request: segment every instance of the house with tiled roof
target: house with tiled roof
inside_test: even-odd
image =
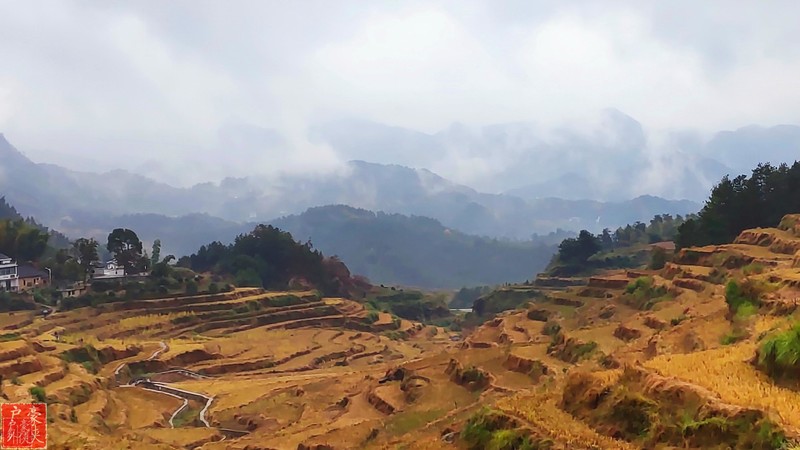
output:
[[[49,274],[42,270],[36,268],[30,265],[18,265],[18,287],[19,291],[24,291],[38,287],[43,287],[49,283]]]
[[[4,254],[0,253],[0,291],[18,292],[19,288],[18,267],[16,262],[10,257]]]

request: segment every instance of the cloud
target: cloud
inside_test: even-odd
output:
[[[800,29],[796,25],[800,3],[790,0],[765,3],[716,1],[702,2],[515,1],[499,2],[486,0],[383,2],[225,2],[183,0],[165,3],[81,1],[49,2],[46,9],[27,2],[0,2],[0,128],[15,145],[37,160],[90,169],[143,168],[162,179],[184,184],[234,175],[342,167],[343,151],[307,138],[310,125],[343,118],[357,118],[436,133],[458,121],[474,128],[500,122],[530,122],[549,139],[565,124],[583,123],[588,131],[597,112],[613,107],[639,120],[648,135],[675,129],[696,129],[703,133],[750,124],[800,123]],[[452,144],[431,165],[460,180],[484,178],[503,170],[530,147],[516,141],[496,155],[480,155]],[[243,136],[234,147],[220,137],[232,124],[274,131],[281,141],[279,145],[256,134]],[[517,138],[532,139],[523,132]]]

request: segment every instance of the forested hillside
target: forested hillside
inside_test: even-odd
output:
[[[16,209],[6,201],[5,197],[0,197],[0,251],[22,261],[28,261],[38,258],[47,250],[48,246],[54,250],[68,247],[70,243],[68,238],[59,232],[51,230],[37,222],[32,218],[25,219]]]
[[[353,279],[347,267],[335,257],[326,259],[320,251],[314,249],[310,242],[303,244],[295,241],[291,234],[269,225],[258,225],[250,233],[238,235],[233,244],[227,245],[217,242],[202,246],[197,253],[180,259],[178,264],[198,272],[214,271],[218,273],[234,276],[237,286],[263,287],[271,289],[287,289],[291,285],[319,288],[325,295],[348,296],[358,286],[366,287],[366,283]]]
[[[649,263],[662,266],[663,249],[653,248],[651,244],[674,240],[680,227],[688,220],[695,220],[695,215],[684,217],[679,215],[675,217],[667,214],[653,216],[649,223],[638,222],[621,227],[612,232],[608,228],[596,235],[585,230],[581,231],[577,237],[564,239],[559,245],[558,251],[548,268],[548,274],[559,276],[571,276],[603,268],[618,268],[635,267]],[[653,257],[656,261],[649,261]]]
[[[800,212],[800,162],[795,161],[792,165],[782,164],[776,167],[769,164],[759,164],[752,172],[751,176],[741,175],[732,179],[726,176],[714,187],[708,200],[696,219],[688,221],[679,228],[676,243],[680,248],[732,242],[740,232],[746,229],[760,227],[771,227],[780,222],[783,215]]]
[[[367,276],[373,283],[390,283],[427,288],[458,288],[466,286],[525,281],[544,269],[556,246],[531,242],[514,242],[467,235],[445,227],[437,221],[430,218],[381,213],[343,206],[330,206],[310,209],[301,215],[285,217],[272,223],[303,240],[309,239],[326,254],[339,256],[356,273]]]

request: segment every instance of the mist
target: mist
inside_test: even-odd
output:
[[[754,125],[800,124],[800,30],[796,25],[800,5],[791,1],[772,2],[768,9],[752,3],[697,2],[492,2],[488,1],[376,3],[348,2],[237,2],[235,6],[205,1],[177,1],[170,4],[66,1],[54,3],[3,3],[0,8],[0,131],[31,159],[79,170],[103,171],[122,168],[179,186],[236,177],[285,173],[327,173],[354,159],[428,168],[449,179],[489,192],[501,192],[548,179],[553,173],[584,172],[598,183],[608,166],[633,157],[639,166],[633,191],[680,197],[684,193],[651,174],[680,174],[693,168],[699,151],[719,131]],[[352,138],[364,122],[414,135],[401,146],[369,146]],[[520,160],[535,161],[541,173],[515,173]],[[351,143],[334,142],[329,131],[341,125]],[[619,180],[612,180],[599,191],[616,191]]]

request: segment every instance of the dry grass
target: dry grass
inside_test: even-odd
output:
[[[121,403],[125,404],[127,411],[127,424],[130,428],[134,429],[150,427],[157,423],[166,424],[168,419],[175,410],[182,405],[182,401],[170,396],[137,388],[122,388],[115,391],[115,392]]]
[[[152,428],[141,431],[142,433],[158,441],[180,448],[195,448],[199,443],[208,442],[215,438],[219,434],[215,429],[211,428],[189,427],[191,428],[180,428],[176,429],[166,428]]]
[[[716,393],[724,402],[758,409],[775,414],[782,424],[795,429],[800,427],[800,393],[773,384],[767,376],[759,372],[746,361],[754,355],[756,345],[751,343],[743,344],[683,355],[664,355],[647,362],[645,366],[668,376],[672,376],[706,388]]]
[[[169,324],[174,319],[182,317],[194,316],[195,314],[191,312],[178,312],[180,313],[156,314],[150,314],[125,318],[121,320],[116,324],[114,326],[117,331],[121,332],[133,330],[142,330],[152,328],[159,328]]]
[[[535,393],[519,395],[502,399],[496,404],[499,409],[525,420],[552,439],[569,448],[600,448],[610,450],[632,450],[636,447],[628,443],[616,440],[600,435],[583,422],[577,420],[569,414],[557,407],[556,389],[547,390],[543,389]]]
[[[27,311],[19,311],[15,312],[0,313],[0,328],[4,328],[15,325],[34,317],[35,313]],[[3,332],[12,332],[15,330],[7,330]]]

